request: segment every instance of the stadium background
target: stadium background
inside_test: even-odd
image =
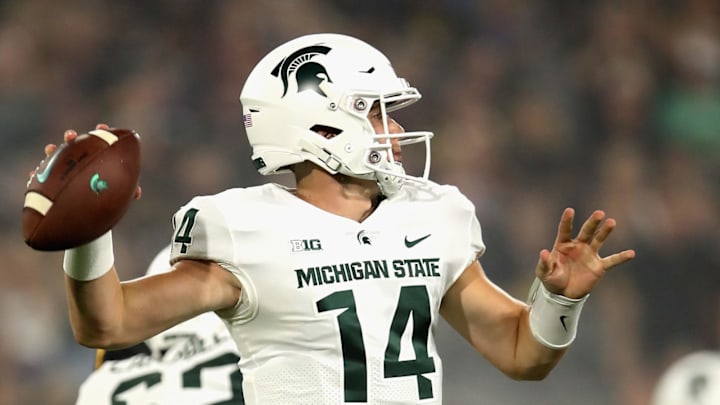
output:
[[[432,178],[458,185],[476,204],[488,249],[483,261],[491,278],[518,297],[525,297],[538,251],[551,243],[562,208],[572,205],[583,218],[596,208],[603,208],[620,223],[606,251],[635,247],[638,259],[607,276],[586,305],[575,345],[545,382],[514,382],[499,374],[443,324],[438,332],[445,369],[446,404],[646,404],[659,372],[671,361],[690,350],[719,347],[720,324],[720,3],[711,0],[665,1],[450,0],[440,2],[399,0],[279,1],[98,1],[0,0],[0,202],[0,397],[0,404],[71,404],[80,380],[90,371],[93,352],[74,343],[67,318],[59,253],[40,254],[23,245],[19,221],[27,173],[41,158],[44,144],[59,142],[66,127],[86,131],[101,121],[138,130],[143,136],[143,199],[134,205],[115,233],[117,262],[123,279],[140,275],[156,251],[169,241],[171,213],[192,196],[266,181],[251,168],[237,96],[250,67],[270,48],[298,34],[328,31],[358,35],[389,55],[399,73],[421,90],[425,99],[397,116],[406,128],[434,130]]]

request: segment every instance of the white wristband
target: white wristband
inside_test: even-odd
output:
[[[547,290],[539,279],[536,279],[531,287],[528,302],[530,309],[529,322],[531,331],[536,340],[545,346],[554,349],[561,349],[567,347],[574,341],[577,331],[578,322],[583,306],[590,295],[577,299],[573,299],[552,293]]]
[[[85,245],[65,251],[63,266],[65,273],[70,277],[76,280],[84,281],[88,281],[96,279],[107,273],[112,267],[114,263],[114,256],[112,238],[112,233],[109,231],[97,239]]]

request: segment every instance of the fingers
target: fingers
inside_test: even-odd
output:
[[[605,241],[610,234],[614,229],[616,225],[616,221],[612,218],[608,218],[605,222],[600,228],[595,235],[590,244],[591,248],[596,252],[598,252]]]
[[[550,253],[547,249],[543,249],[540,253],[537,265],[536,264],[535,275],[542,280],[545,279],[546,275],[550,272]]]
[[[45,146],[44,151],[46,157],[48,157],[53,153],[54,153],[57,148],[57,145],[53,144],[49,144]]]
[[[635,251],[631,249],[632,250],[626,250],[606,257],[601,260],[603,267],[607,270],[624,263],[634,258],[635,256]]]
[[[571,208],[566,208],[563,212],[560,222],[558,226],[558,230],[555,243],[556,245],[560,243],[569,242],[572,240],[572,225],[574,217],[574,210]]]
[[[69,129],[64,132],[64,140],[66,143],[71,141],[75,139],[77,136],[78,135],[76,131],[71,129]]]
[[[577,240],[583,243],[590,243],[597,232],[599,225],[605,216],[604,212],[599,210],[595,210],[591,215],[583,224],[578,235]]]
[[[134,197],[135,200],[139,200],[141,198],[142,194],[142,190],[140,186],[139,185],[136,189],[134,196]]]
[[[78,134],[76,130],[70,129],[69,129],[64,132],[64,141],[67,142],[71,141],[76,138],[77,138]],[[96,129],[101,129],[106,130],[110,128],[108,124],[102,123],[98,123],[95,128]]]
[[[583,224],[577,236],[576,241],[588,244],[597,252],[601,246],[616,226],[616,221],[611,218],[605,220],[605,213],[601,210],[596,210],[591,215]],[[572,224],[574,216],[574,210],[571,208],[566,208],[563,213],[558,228],[556,243],[568,242],[572,241]]]
[[[63,138],[65,143],[69,142],[75,139],[78,135],[76,131],[71,129],[69,129],[64,132]],[[44,152],[47,158],[51,155],[57,150],[58,146],[55,144],[47,144],[44,148]]]
[[[76,139],[78,135],[77,130],[69,129],[64,132],[63,137],[65,143],[71,142],[72,140]],[[59,145],[53,144],[47,144],[44,148],[44,153],[46,158],[53,154],[57,149]],[[96,124],[96,129],[104,129],[106,130],[110,128],[108,124],[102,123]],[[140,198],[141,192],[139,189],[136,193],[138,199]],[[35,173],[36,169],[29,172],[31,177]]]

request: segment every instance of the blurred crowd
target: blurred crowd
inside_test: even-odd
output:
[[[172,213],[194,195],[285,178],[262,178],[253,170],[237,97],[250,68],[271,48],[297,35],[314,32],[344,32],[368,41],[390,57],[397,72],[423,93],[423,100],[395,116],[407,129],[434,130],[432,179],[457,185],[475,203],[488,250],[481,260],[491,278],[518,298],[525,299],[540,248],[550,248],[560,214],[566,206],[575,207],[580,219],[602,208],[619,223],[604,252],[635,248],[638,258],[605,278],[585,307],[576,343],[546,382],[513,382],[495,372],[450,330],[439,330],[446,378],[445,403],[458,404],[647,404],[658,375],[671,361],[694,349],[720,348],[720,3],[713,0],[542,1],[514,0],[459,0],[437,1],[384,0],[152,1],[0,0],[0,186],[0,250],[4,263],[0,270],[0,405],[29,404],[64,405],[73,403],[79,382],[91,369],[93,352],[74,342],[67,318],[60,253],[36,253],[23,244],[20,227],[21,207],[28,173],[43,157],[44,144],[61,142],[64,129],[90,130],[98,121],[139,131],[143,146],[142,199],[134,204],[115,232],[117,264],[124,279],[141,275],[155,253],[170,240]],[[403,153],[412,173],[414,150]]]

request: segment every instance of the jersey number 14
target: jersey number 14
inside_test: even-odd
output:
[[[431,317],[428,293],[425,286],[406,286],[401,288],[398,303],[392,320],[384,358],[384,378],[408,376],[417,376],[419,399],[433,398],[432,382],[421,374],[436,372],[433,358],[428,355],[427,344]],[[367,402],[367,365],[362,330],[357,314],[355,299],[352,290],[343,290],[331,294],[318,301],[316,305],[319,312],[346,309],[337,316],[343,355],[344,373],[344,390],[345,402]],[[412,344],[416,359],[408,360],[400,360],[401,337],[409,321],[411,315],[413,322]]]

